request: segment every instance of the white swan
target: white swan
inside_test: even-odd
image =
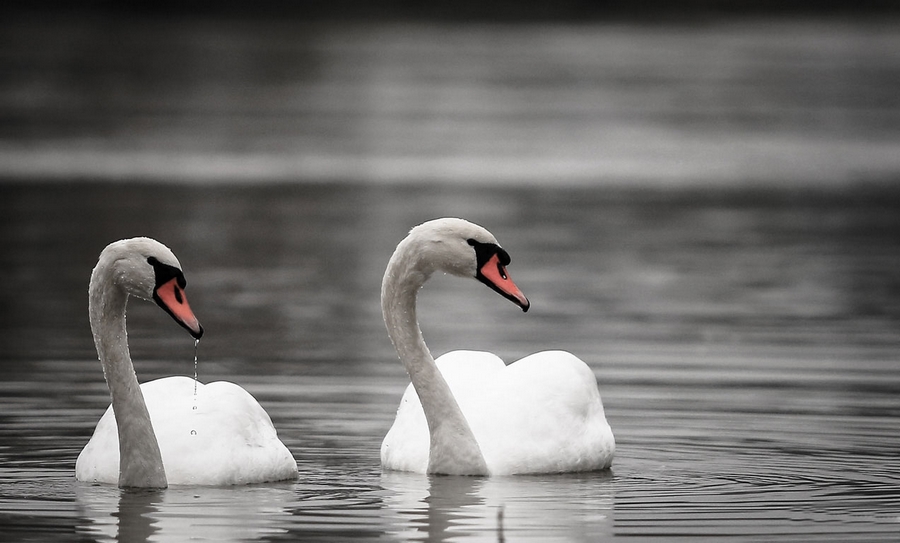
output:
[[[458,276],[475,278],[527,311],[530,303],[505,271],[510,259],[491,233],[479,226],[460,219],[437,219],[417,226],[400,242],[389,262],[382,284],[382,310],[388,333],[412,381],[400,403],[396,418],[381,447],[381,458],[384,469],[425,473],[468,475],[498,475],[587,471],[609,468],[614,454],[614,437],[605,416],[595,377],[586,363],[565,351],[549,351],[532,354],[508,366],[492,353],[454,350],[434,360],[424,341],[416,317],[416,294],[433,272],[442,271]]]
[[[98,423],[93,435],[77,459],[75,470],[77,480],[113,484],[123,487],[163,488],[170,484],[225,485],[293,479],[297,474],[297,465],[290,452],[279,439],[268,415],[250,394],[237,385],[228,382],[196,383],[189,377],[168,377],[138,385],[128,348],[125,321],[126,304],[129,294],[147,300],[152,299],[198,340],[204,331],[190,308],[183,290],[186,283],[178,260],[167,247],[150,238],[133,238],[112,243],[104,249],[92,274],[89,289],[90,322],[98,354],[113,402]]]

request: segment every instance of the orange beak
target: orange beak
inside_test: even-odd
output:
[[[159,286],[154,290],[153,297],[157,304],[164,309],[168,313],[196,339],[200,339],[203,334],[203,329],[198,320],[193,313],[188,303],[184,290],[180,287],[176,278],[173,278]]]
[[[495,254],[479,269],[480,279],[491,288],[514,303],[521,307],[524,312],[528,311],[530,303],[522,292],[511,279],[504,265],[501,263],[499,255]]]

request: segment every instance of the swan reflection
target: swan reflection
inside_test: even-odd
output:
[[[207,540],[221,542],[246,541],[287,532],[291,518],[289,508],[296,499],[292,484],[268,485],[240,487],[174,487],[158,490],[123,490],[107,485],[93,485],[77,483],[76,496],[85,522],[79,531],[99,541],[116,541],[124,543],[163,542],[181,542],[191,540]]]
[[[592,540],[612,534],[612,476],[609,471],[588,473],[546,476],[477,477],[433,476],[401,472],[384,472],[381,476],[384,506],[392,513],[393,536],[402,541],[418,541],[439,542],[461,537],[477,541],[565,541]]]

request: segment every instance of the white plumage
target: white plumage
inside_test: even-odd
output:
[[[508,365],[492,353],[460,350],[447,353],[436,360],[479,445],[491,475],[590,471],[610,467],[615,448],[613,434],[606,420],[593,372],[580,360],[566,351],[546,351],[533,354]],[[395,421],[382,444],[383,467],[396,470],[426,473],[430,447],[428,427],[415,389],[411,383],[402,397]]]
[[[234,383],[221,381],[206,384],[198,383],[196,400],[194,396],[194,379],[182,376],[173,376],[146,382],[140,388],[149,412],[162,457],[168,483],[174,485],[234,485],[291,479],[297,475],[296,463],[287,447],[280,441],[269,416],[250,393]],[[99,421],[92,437],[76,460],[76,478],[83,481],[116,484],[119,476],[118,432],[111,405]]]

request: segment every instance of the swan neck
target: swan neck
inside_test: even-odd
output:
[[[158,444],[128,349],[125,316],[128,294],[116,284],[111,269],[101,261],[92,274],[89,292],[89,306],[90,322],[95,344],[109,390],[117,427],[119,447],[119,487],[139,487],[162,488],[168,486]]]
[[[382,310],[388,333],[401,361],[405,368],[420,400],[428,425],[430,437],[428,473],[476,475],[485,475],[489,473],[478,443],[449,386],[439,370],[431,353],[426,344],[417,320],[416,304],[418,292],[430,276],[430,272],[419,269],[411,258],[414,248],[407,237],[398,247],[388,266],[382,285]]]

